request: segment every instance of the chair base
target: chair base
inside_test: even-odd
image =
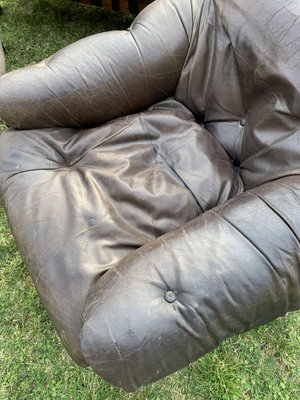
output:
[[[0,40],[0,76],[4,74],[5,74],[6,67],[5,64],[5,57],[3,45],[2,44]]]
[[[135,0],[73,0],[84,4],[98,6],[108,9],[116,11],[120,11],[126,13],[137,14],[144,8],[152,2],[154,0],[141,0],[143,1]]]

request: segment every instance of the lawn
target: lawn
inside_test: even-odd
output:
[[[78,399],[95,400],[113,399],[186,400],[230,400],[245,399],[272,400],[283,399],[300,400],[300,313],[293,313],[261,328],[226,341],[217,349],[183,370],[159,382],[142,389],[133,394],[127,394],[120,389],[113,388],[93,373],[91,369],[82,369],[73,363],[61,344],[41,304],[7,226],[4,210],[0,206],[0,400],[29,399],[37,400],[60,399],[74,400]],[[0,33],[6,49],[8,70],[37,62],[69,43],[88,35],[105,30],[126,28],[131,22],[133,17],[109,13],[95,7],[86,7],[68,0],[0,0],[3,12],[0,16]],[[0,122],[0,130],[5,127]]]

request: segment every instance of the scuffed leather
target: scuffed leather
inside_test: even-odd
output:
[[[100,34],[79,41],[37,65],[9,73],[0,78],[0,116],[11,127],[0,137],[0,191],[12,231],[42,300],[61,338],[73,359],[82,365],[86,363],[109,382],[130,391],[168,375],[216,347],[224,339],[270,321],[300,307],[299,241],[300,237],[300,114],[300,58],[300,8],[296,0],[200,0],[156,0],[140,14],[128,31]]]
[[[28,129],[57,126],[78,127],[94,126],[117,117],[142,110],[151,105],[172,95],[175,89],[188,49],[195,9],[200,7],[198,2],[183,2],[171,0],[159,7],[152,4],[137,17],[132,27],[125,31],[106,32],[88,37],[68,46],[48,59],[32,67],[27,67],[10,73],[0,81],[0,117],[13,127],[21,129]]]
[[[298,177],[291,177],[253,189],[206,213],[183,226],[149,243],[130,255],[107,273],[98,283],[86,311],[82,337],[82,346],[87,362],[107,380],[128,390],[135,390],[141,385],[147,384],[183,367],[216,347],[223,339],[261,325],[300,307],[299,239],[300,233],[299,201],[300,185]],[[175,294],[176,300],[171,304],[165,299],[169,290]]]

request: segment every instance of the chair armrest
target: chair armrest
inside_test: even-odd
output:
[[[96,125],[114,118],[139,111],[173,94],[188,50],[195,11],[203,1],[191,0],[177,0],[163,1],[157,0],[143,11],[127,31],[111,31],[90,36],[68,46],[49,58],[36,65],[20,69],[7,74],[0,79],[0,118],[12,127],[23,129],[64,126],[71,127],[84,127]]]
[[[84,356],[93,369],[114,385],[121,386],[130,391],[167,375],[181,368],[213,349],[226,338],[261,325],[300,307],[300,279],[299,256],[300,221],[299,203],[300,195],[300,177],[291,176],[248,191],[179,228],[143,246],[105,274],[98,282],[85,313],[81,342]]]

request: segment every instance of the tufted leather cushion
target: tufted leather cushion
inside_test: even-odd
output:
[[[298,49],[300,45],[299,7],[296,1],[213,0],[157,0],[143,11],[128,31],[99,34],[79,41],[37,65],[9,73],[0,79],[0,115],[11,127],[0,137],[0,190],[12,231],[44,304],[59,334],[74,360],[82,365],[86,363],[107,380],[130,391],[160,378],[182,367],[214,348],[225,338],[252,328],[300,307],[299,239],[300,235],[299,124],[300,82]]]

